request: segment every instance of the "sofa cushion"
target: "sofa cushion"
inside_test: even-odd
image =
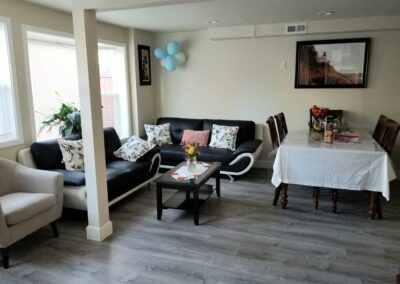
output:
[[[119,159],[115,157],[113,153],[121,147],[121,142],[119,137],[115,129],[111,127],[104,129],[104,140],[105,146],[106,162],[110,162]]]
[[[214,124],[228,126],[238,126],[239,128],[236,141],[236,147],[245,142],[246,141],[251,140],[255,138],[255,124],[253,121],[231,120],[218,120],[204,119],[203,122],[203,127],[202,125],[203,130],[208,130],[212,131],[213,126]]]
[[[171,135],[172,141],[174,144],[178,144],[182,141],[183,131],[187,129],[192,130],[202,130],[202,120],[200,119],[174,118],[176,117],[165,117],[163,118],[158,118],[157,123],[157,125],[168,123],[170,123]]]
[[[109,169],[118,170],[124,172],[128,172],[132,174],[139,174],[142,172],[148,172],[150,168],[147,162],[132,162],[124,160],[117,160],[106,164],[108,170]]]
[[[73,171],[84,171],[84,162],[83,143],[82,139],[73,141],[61,139],[58,140],[58,141],[62,154],[66,170]]]
[[[183,161],[185,158],[186,154],[182,147],[178,144],[171,144],[169,145],[163,145],[161,148],[160,153],[161,157],[161,161]]]
[[[212,162],[221,162],[222,164],[226,164],[232,161],[234,157],[233,156],[233,151],[232,151],[228,149],[217,148],[207,147],[199,147],[200,156],[198,158],[199,161]]]
[[[0,197],[0,202],[2,209],[7,225],[11,226],[22,222],[27,220],[52,207],[56,205],[56,198],[54,194],[36,193],[15,192]]]
[[[63,157],[58,143],[58,139],[44,140],[46,141],[34,142],[31,146],[31,152],[36,165],[38,169],[48,170],[49,169],[64,169],[65,167],[62,161]],[[74,136],[65,137],[64,140],[77,140],[81,138],[79,135],[72,135]]]
[[[183,133],[183,136],[180,144],[183,145],[191,144],[194,143],[198,143],[199,146],[207,146],[208,144],[210,133],[208,130],[200,131],[185,129]]]
[[[83,172],[74,171],[70,171],[63,169],[54,169],[53,171],[59,172],[59,173],[63,174],[64,178],[64,184],[67,185],[77,186],[81,186],[85,185],[85,173]]]

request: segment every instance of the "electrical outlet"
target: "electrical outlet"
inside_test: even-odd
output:
[[[282,61],[280,64],[280,69],[282,70],[286,70],[287,68],[287,62],[286,61]]]

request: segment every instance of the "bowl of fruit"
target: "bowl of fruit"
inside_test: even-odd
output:
[[[313,105],[310,110],[311,114],[313,118],[311,127],[312,125],[313,130],[319,131],[323,131],[324,130],[323,125],[323,119],[328,115],[329,109],[330,108],[322,107],[318,107],[317,105]]]

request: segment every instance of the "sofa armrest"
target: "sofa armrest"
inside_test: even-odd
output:
[[[62,174],[56,172],[41,170],[29,168],[21,165],[18,165],[16,168],[14,180],[13,185],[15,190],[22,192],[37,193],[47,193],[56,195],[57,204],[63,204],[63,187],[64,179]]]
[[[244,153],[254,153],[262,143],[262,140],[258,139],[252,139],[254,140],[249,140],[239,145],[234,152],[234,157],[236,157]]]

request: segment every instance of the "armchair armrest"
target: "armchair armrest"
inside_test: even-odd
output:
[[[236,157],[244,153],[254,153],[262,143],[263,142],[259,139],[252,139],[254,140],[249,140],[239,145],[234,152],[234,157]]]
[[[4,216],[0,203],[0,248],[4,248],[9,242],[9,233],[7,229],[7,225],[5,220],[5,216]]]
[[[21,192],[38,193],[47,193],[56,195],[57,204],[62,204],[63,200],[63,175],[60,173],[29,168],[21,165],[17,165],[15,173],[14,181],[13,185],[15,189]]]

